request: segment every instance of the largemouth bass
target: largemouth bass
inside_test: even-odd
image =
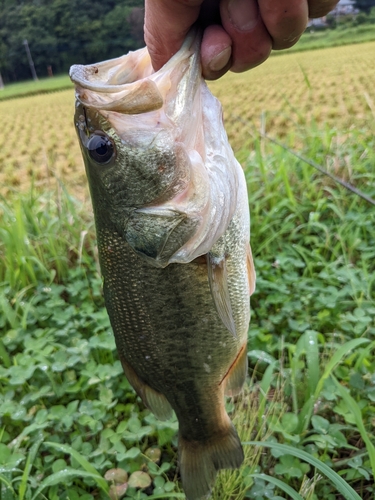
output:
[[[247,191],[244,175],[230,148],[223,125],[221,105],[211,94],[201,76],[199,57],[200,38],[190,34],[179,52],[158,72],[153,71],[147,49],[141,49],[119,58],[88,66],[72,66],[70,75],[76,86],[76,104],[75,123],[86,168],[94,212],[105,301],[125,375],[145,404],[160,419],[168,419],[174,409],[179,422],[179,466],[184,490],[189,500],[204,498],[210,493],[218,470],[239,467],[244,459],[240,439],[225,410],[224,396],[239,393],[247,375],[247,333],[250,316],[249,297],[254,288],[255,275],[249,242],[249,217]]]

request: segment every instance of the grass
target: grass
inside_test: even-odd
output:
[[[375,337],[375,217],[373,207],[283,148],[265,138],[264,133],[283,138],[284,144],[375,198],[375,147],[372,107],[365,104],[358,113],[342,112],[332,126],[304,113],[306,102],[317,102],[321,91],[315,82],[333,77],[344,59],[340,49],[325,50],[310,59],[311,72],[302,73],[295,59],[293,65],[301,79],[289,92],[302,87],[305,99],[284,99],[281,109],[285,121],[284,128],[275,122],[271,108],[279,105],[277,97],[287,92],[282,73],[276,86],[279,67],[299,54],[271,59],[268,68],[240,76],[232,75],[212,86],[223,95],[229,130],[247,178],[252,219],[252,246],[258,278],[256,291],[252,298],[252,320],[249,332],[250,383],[242,397],[227,404],[245,445],[246,462],[239,471],[225,471],[218,477],[213,500],[285,498],[315,500],[374,499]],[[92,216],[83,186],[82,168],[71,122],[72,92],[7,101],[1,104],[12,120],[17,142],[10,136],[4,143],[2,162],[3,185],[7,190],[0,203],[0,500],[98,500],[110,498],[182,498],[176,459],[176,421],[160,422],[144,408],[123,376],[103,303]],[[361,62],[346,49],[346,64],[356,68],[356,79],[345,80],[337,73],[335,106],[356,89],[365,89],[373,100],[372,87],[365,87],[372,70],[366,59],[373,45],[363,44]],[[239,88],[253,89],[265,112],[250,114],[246,107],[257,106],[257,99],[245,104]],[[39,151],[45,149],[45,178],[37,176]],[[23,113],[25,103],[32,109],[34,122]],[[22,183],[14,184],[15,164],[17,160],[17,175],[25,177]],[[276,93],[272,101],[269,96],[269,86]]]

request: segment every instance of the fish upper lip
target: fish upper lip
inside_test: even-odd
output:
[[[70,67],[69,75],[73,83],[85,89],[98,92],[113,93],[120,92],[133,83],[136,83],[151,76],[156,77],[156,76],[174,66],[175,60],[179,58],[180,53],[188,49],[192,53],[197,52],[201,42],[201,32],[196,29],[192,29],[178,52],[161,68],[156,72],[152,69],[151,60],[147,48],[140,49],[136,52],[144,51],[144,61],[141,63],[146,66],[146,62],[149,67],[147,74],[143,78],[132,79],[132,72],[122,72],[128,64],[129,57],[133,56],[134,52],[112,59],[95,64],[87,65],[74,64]],[[100,76],[104,73],[105,80],[101,80]],[[110,83],[117,81],[120,83]]]
[[[76,99],[85,106],[105,111],[114,111],[127,114],[137,114],[157,110],[163,107],[164,103],[163,94],[166,94],[167,90],[160,91],[159,82],[163,81],[163,75],[174,70],[176,63],[180,57],[183,61],[196,53],[199,60],[200,34],[197,30],[193,30],[186,39],[179,52],[172,57],[159,71],[154,73],[147,47],[120,57],[91,65],[74,65],[70,68],[69,75],[76,88]]]

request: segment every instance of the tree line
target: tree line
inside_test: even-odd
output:
[[[0,0],[0,73],[5,82],[31,79],[31,73],[25,45],[26,39],[32,57],[37,75],[42,78],[52,72],[56,74],[67,72],[72,64],[88,64],[119,56],[144,45],[143,34],[143,23],[144,17],[143,0],[4,0]]]
[[[364,13],[369,14],[372,8],[375,7],[375,0],[353,0],[353,3],[355,7],[361,11],[366,12]]]

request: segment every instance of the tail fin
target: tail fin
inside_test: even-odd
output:
[[[189,441],[180,435],[179,438],[179,463],[183,487],[187,500],[202,500],[209,497],[216,478],[217,472],[221,469],[228,469],[239,468],[243,462],[244,456],[240,440],[234,426],[230,423],[225,433],[219,436],[215,436],[210,440],[205,442]]]

